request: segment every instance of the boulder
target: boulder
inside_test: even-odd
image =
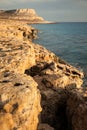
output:
[[[38,120],[38,116],[41,110],[40,103],[40,94],[38,89],[37,88],[37,84],[32,78],[32,77],[22,74],[10,72],[8,71],[4,71],[6,72],[0,73],[0,130],[31,130],[36,130],[37,128]]]

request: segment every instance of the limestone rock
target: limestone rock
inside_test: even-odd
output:
[[[63,88],[67,86],[68,85],[72,84],[76,84],[77,87],[80,87],[83,81],[82,82],[83,74],[83,73],[79,71],[75,68],[70,65],[60,58],[58,57],[53,53],[49,51],[45,48],[40,45],[34,44],[33,43],[33,47],[35,51],[35,57],[36,65],[31,67],[28,71],[25,72],[30,74],[29,75],[33,76],[34,78],[38,80],[39,78],[41,81],[44,80],[43,83],[45,85],[49,84],[51,85],[46,87],[49,87],[57,88],[61,87]]]
[[[22,27],[18,24],[20,23],[8,22],[3,21],[1,22],[0,23],[0,130],[35,130],[37,129],[38,121],[38,116],[41,110],[40,103],[40,94],[38,89],[37,88],[37,84],[33,79],[33,78],[24,74],[25,70],[33,65],[35,65],[35,57],[34,50],[31,43],[31,38],[29,38],[33,36],[32,29],[34,30],[33,28],[26,26],[25,27],[22,23]],[[30,37],[25,37],[24,32],[27,33]]]
[[[53,127],[56,130],[67,130],[68,126],[66,112],[66,104],[68,96],[67,92],[65,89],[71,88],[72,89],[77,87],[80,88],[83,81],[82,82],[83,73],[78,71],[78,70],[70,65],[60,58],[55,56],[55,54],[54,54],[43,47],[39,45],[35,44],[35,46],[33,43],[33,46],[35,50],[35,55],[36,65],[33,66],[25,71],[26,74],[31,75],[38,84],[38,87],[40,91],[41,95],[41,102],[42,110],[40,118],[41,122],[42,123],[46,123]]]
[[[21,13],[25,13],[26,14],[27,13],[32,15],[36,15],[36,13],[34,9],[18,9],[14,12],[18,14],[19,13],[20,14]]]
[[[38,16],[34,9],[16,9],[14,10],[1,10],[0,13],[0,18],[4,19],[2,18],[8,19],[6,18],[11,19],[24,21],[27,21],[29,23],[42,23],[46,22],[42,17]]]
[[[68,120],[68,129],[75,130],[87,130],[87,87],[85,88],[76,89],[69,91],[71,90],[68,90],[68,94],[67,105],[66,111]]]
[[[30,129],[35,130],[37,129],[38,119],[38,114],[39,114],[41,110],[40,103],[40,94],[38,88],[37,90],[37,85],[35,81],[29,76],[23,75],[25,74],[12,73],[8,71],[9,72],[4,72],[0,74],[0,130],[32,130]]]
[[[51,130],[55,129],[56,130],[86,130],[87,118],[87,106],[86,102],[87,97],[86,90],[80,89],[82,83],[83,73],[67,63],[59,57],[40,45],[32,43],[32,39],[35,38],[37,30],[29,26],[19,22],[10,20],[5,21],[1,20],[0,23],[0,130],[37,130],[38,122],[38,115],[39,117],[39,125],[38,130],[44,129]],[[16,14],[22,14],[27,11],[29,14],[29,10],[17,10]],[[39,115],[41,110],[42,106],[42,110],[41,115]],[[32,14],[35,14],[34,10]],[[41,94],[41,100],[39,99]],[[41,101],[41,106],[39,105]]]
[[[0,38],[1,36],[0,45],[0,71],[8,70],[12,70],[17,72],[24,73],[25,69],[29,68],[30,67],[35,64],[35,57],[34,50],[31,43],[30,39],[32,39],[33,35],[32,30],[35,30],[32,28],[27,26],[27,27],[25,26],[21,27],[18,23],[18,25],[16,24],[12,25],[8,23],[8,24],[1,23],[0,32]],[[25,33],[26,35],[23,34]]]
[[[13,38],[17,38],[17,40],[21,39],[22,40],[31,40],[37,38],[37,33],[39,31],[30,26],[25,25],[22,21],[20,26],[20,22],[15,22],[17,21],[13,22],[15,21],[9,21],[11,20],[5,21],[1,20],[0,23],[0,28],[1,26],[0,31],[0,37],[4,37],[8,39],[8,38],[13,39]]]

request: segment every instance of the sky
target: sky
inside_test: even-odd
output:
[[[0,0],[0,9],[10,10],[10,9],[27,8],[32,8],[36,10],[37,14],[41,16],[46,20],[52,21],[65,22],[87,22],[87,0]]]

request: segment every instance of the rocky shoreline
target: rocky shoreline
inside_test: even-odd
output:
[[[87,130],[87,91],[86,87],[81,88],[83,81],[83,73],[67,63],[59,57],[42,46],[34,43],[32,43],[32,39],[37,37],[37,30],[30,26],[26,25],[22,22],[21,23],[13,20],[6,20],[8,21],[1,20],[0,23],[0,130]]]

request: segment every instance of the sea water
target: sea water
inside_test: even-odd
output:
[[[44,46],[48,49],[55,53],[56,55],[62,58],[72,65],[79,68],[85,72],[86,75],[87,73],[87,23],[85,22],[77,22],[69,23],[65,22],[67,23],[48,24],[38,24],[32,25],[39,30],[38,37],[38,39],[34,40],[34,42],[40,44]]]

